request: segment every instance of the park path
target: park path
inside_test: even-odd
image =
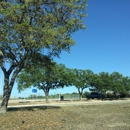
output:
[[[106,101],[97,100],[83,101],[68,101],[54,102],[44,103],[46,102],[42,103],[34,103],[33,105],[33,101],[31,104],[21,105],[14,105],[8,106],[8,108],[12,108],[27,107],[32,107],[36,106],[34,107],[39,106],[55,106],[59,107],[66,106],[70,106],[85,105],[98,105],[113,104],[123,104],[130,103],[130,99],[128,100],[111,100],[113,101],[105,100]]]

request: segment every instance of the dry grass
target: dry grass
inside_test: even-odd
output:
[[[113,105],[108,104],[110,105],[92,105],[86,106],[88,105],[72,106],[57,107],[47,106],[34,107],[20,108],[10,108],[6,114],[0,114],[0,130],[130,130],[130,104],[117,104]]]

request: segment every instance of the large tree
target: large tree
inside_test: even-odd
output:
[[[0,62],[2,62],[1,67],[4,74],[4,88],[3,97],[0,109],[0,112],[6,112],[9,98],[15,81],[15,79],[19,72],[28,65],[33,58],[38,54],[43,54],[49,56],[59,56],[60,52],[63,50],[69,51],[71,46],[75,44],[71,36],[74,32],[80,29],[84,29],[85,27],[83,24],[83,19],[86,15],[86,0],[1,0],[0,3],[0,52],[2,53],[2,57]]]
[[[39,89],[43,90],[45,94],[46,100],[47,103],[48,101],[49,92],[51,89],[64,88],[62,87],[70,85],[69,80],[69,72],[67,68],[62,64],[58,64],[54,62],[50,63],[52,64],[49,63],[49,66],[45,66],[40,63],[38,66],[38,64],[34,66],[32,65],[30,69],[24,69],[17,77],[18,89],[20,92],[32,86],[37,87]]]
[[[95,74],[92,79],[93,79],[91,83],[92,89],[94,91],[98,91],[104,93],[108,90],[110,89],[111,81],[112,83],[110,76],[111,75],[107,72],[100,72],[99,74]]]
[[[90,70],[86,70],[76,69],[72,69],[73,77],[72,75],[71,81],[72,79],[72,83],[78,90],[79,96],[79,100],[83,99],[82,98],[83,90],[86,88],[90,87],[90,83],[92,79],[93,75],[93,72]]]
[[[128,92],[130,89],[130,81],[129,77],[125,77],[121,74],[118,72],[114,72],[110,75],[112,83],[111,84],[110,89],[114,92],[115,98],[121,94],[125,92]]]
[[[103,86],[103,82],[99,76],[98,74],[94,74],[91,79],[90,84],[90,86],[89,90],[92,91],[101,91],[101,87]]]

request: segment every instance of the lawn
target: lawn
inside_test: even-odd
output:
[[[10,108],[7,113],[3,114],[0,114],[0,130],[130,130],[130,103],[126,104],[117,104],[97,105],[92,105],[86,106],[88,105],[70,106],[57,107],[55,106],[41,106],[37,107],[17,108]]]

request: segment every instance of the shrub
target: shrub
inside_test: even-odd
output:
[[[86,95],[91,94],[88,92],[84,92],[82,96],[82,98],[86,98]]]
[[[114,94],[109,92],[107,94],[107,98],[110,98],[111,99],[115,98]]]

